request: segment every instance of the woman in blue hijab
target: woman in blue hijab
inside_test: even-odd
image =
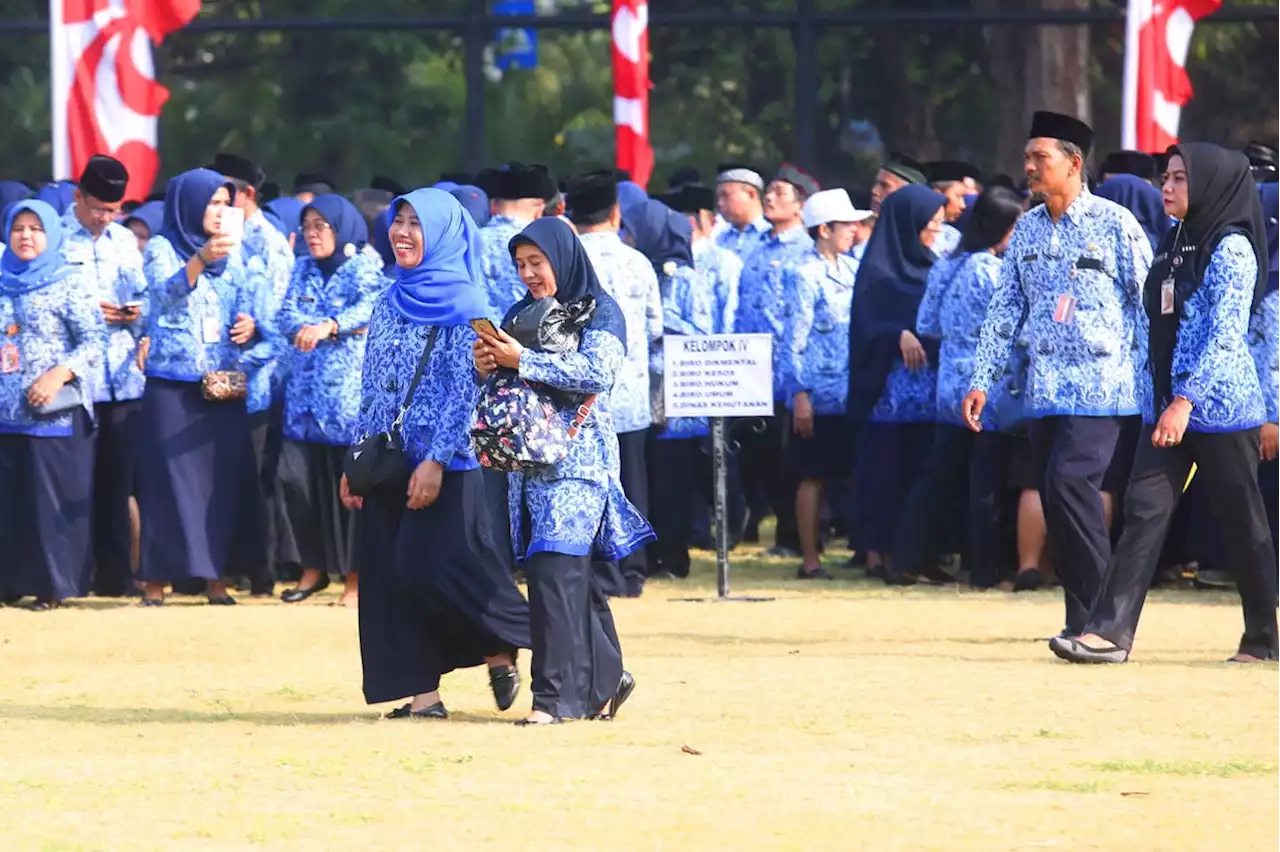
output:
[[[521,683],[515,665],[517,649],[530,646],[529,609],[494,547],[478,462],[471,448],[470,430],[479,392],[472,370],[473,319],[484,317],[487,305],[479,273],[478,228],[454,197],[442,190],[420,189],[394,200],[389,234],[397,263],[396,279],[377,301],[369,323],[356,439],[401,428],[408,485],[352,497],[343,476],[340,490],[347,509],[360,509],[360,563],[359,627],[364,696],[369,704],[409,699],[388,717],[442,719],[448,715],[439,693],[440,676],[455,669],[486,664],[495,701],[501,711],[512,706]]]
[[[882,555],[892,551],[901,509],[912,480],[931,447],[936,408],[937,340],[922,342],[915,334],[917,313],[935,257],[931,248],[944,216],[945,197],[920,185],[905,186],[882,201],[879,217],[857,273],[851,316],[848,409],[851,418],[862,425],[855,479],[854,549],[867,551],[868,574],[887,579]]]
[[[696,503],[707,504],[711,500],[712,472],[705,439],[709,434],[709,422],[704,418],[668,418],[663,426],[654,428],[648,468],[652,498],[648,503],[657,540],[649,549],[650,573],[684,578],[690,574],[689,546]],[[627,238],[652,264],[659,282],[663,312],[663,334],[684,336],[714,334],[715,301],[714,280],[709,273],[694,269],[692,249],[692,226],[688,216],[674,211],[658,200],[650,199],[627,209],[623,216],[623,228]],[[659,340],[650,357],[650,376],[663,376],[663,340]]]
[[[490,203],[488,195],[477,186],[464,184],[455,187],[449,191],[471,215],[477,226],[484,227],[490,219]]]
[[[617,186],[619,209],[625,213],[629,208],[640,204],[648,200],[649,196],[643,187],[632,181],[628,180],[619,182]]]
[[[130,213],[122,220],[122,224],[129,228],[134,234],[138,241],[138,248],[140,252],[144,252],[151,236],[159,232],[163,226],[163,202],[156,201],[143,204]]]
[[[75,200],[75,195],[77,188],[75,184],[68,181],[59,181],[46,184],[37,191],[36,198],[45,202],[55,209],[62,216],[71,207]]]
[[[257,475],[244,393],[220,393],[217,388],[248,381],[248,374],[274,357],[277,342],[269,324],[254,317],[271,285],[261,264],[246,265],[240,243],[219,233],[223,210],[234,201],[235,187],[214,171],[199,169],[177,175],[166,186],[162,228],[150,238],[143,260],[150,300],[149,350],[145,356],[146,387],[143,396],[140,447],[138,466],[138,503],[143,522],[138,579],[147,584],[143,606],[162,606],[166,583],[205,580],[209,604],[232,605],[236,601],[226,593],[227,576],[259,576],[266,559],[265,506]]]
[[[1165,210],[1161,192],[1147,181],[1132,174],[1120,174],[1112,176],[1095,189],[1095,194],[1114,202],[1130,210],[1135,216],[1154,248],[1171,226],[1170,218]]]
[[[276,323],[285,340],[294,347],[284,388],[283,441],[276,480],[281,508],[277,529],[278,561],[301,569],[299,584],[281,595],[285,603],[300,602],[329,586],[331,574],[345,580],[340,605],[355,607],[358,593],[357,518],[340,504],[339,485],[346,448],[353,444],[361,397],[361,371],[364,363],[368,326],[374,304],[386,286],[379,259],[363,249],[368,239],[364,217],[348,199],[336,194],[316,195],[303,209],[301,231],[310,254],[296,263]]]
[[[97,301],[75,267],[63,262],[61,217],[50,205],[36,199],[15,202],[5,220],[3,234],[9,248],[0,260],[0,540],[5,543],[0,565],[0,602],[11,603],[28,596],[35,597],[34,609],[56,608],[63,600],[87,595],[92,565],[90,538],[93,469],[92,392],[85,377],[100,375],[107,333]]]
[[[275,214],[283,225],[282,231],[289,240],[295,258],[304,258],[309,254],[305,241],[299,233],[303,206],[302,202],[291,196],[284,196],[266,203],[266,208]]]
[[[620,479],[619,447],[610,412],[610,393],[625,359],[626,324],[618,304],[603,290],[583,246],[568,224],[557,218],[542,218],[530,224],[509,242],[512,259],[529,293],[510,310],[502,325],[536,300],[554,296],[562,305],[590,298],[596,307],[576,352],[556,353],[527,350],[504,332],[482,335],[474,348],[475,366],[483,378],[500,367],[518,371],[519,376],[594,402],[565,458],[553,466],[508,474],[510,521],[517,562],[522,564],[527,575],[532,624],[533,656],[532,668],[533,710],[520,725],[554,724],[565,718],[612,717],[634,689],[634,679],[624,671],[620,645],[606,595],[592,561],[615,562],[655,539],[649,523],[626,498]]]

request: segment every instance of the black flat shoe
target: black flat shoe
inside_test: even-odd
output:
[[[1012,591],[1016,593],[1029,591],[1032,592],[1039,590],[1044,583],[1044,578],[1042,573],[1038,569],[1033,568],[1023,571],[1019,571],[1016,576]]]
[[[624,671],[620,679],[619,685],[613,697],[610,701],[607,714],[602,718],[610,721],[615,719],[622,705],[629,699],[635,688],[636,682],[633,676],[628,672]]]
[[[952,585],[957,582],[956,578],[939,566],[928,567],[919,574],[918,578],[921,583],[935,586]]]
[[[153,598],[143,597],[139,602],[139,607],[163,607],[166,601],[162,598]]]
[[[553,716],[547,721],[543,721],[527,718],[518,720],[513,724],[518,727],[537,727],[563,724],[563,719],[557,716]]]
[[[820,567],[812,571],[807,571],[802,567],[797,569],[796,578],[800,580],[830,580],[835,579],[826,570]]]
[[[507,668],[494,667],[489,669],[490,684],[499,711],[506,711],[512,706],[519,692],[521,684],[520,676],[517,668],[514,666]]]
[[[407,703],[386,714],[383,718],[390,719],[448,719],[448,714],[443,702],[438,702],[428,707],[417,711],[411,710],[411,703]]]
[[[233,606],[237,604],[236,599],[227,594],[225,594],[220,597],[207,597],[208,604],[212,606]]]
[[[295,603],[303,601],[313,595],[326,589],[330,584],[330,580],[327,573],[321,575],[321,580],[314,585],[306,589],[296,587],[284,591],[281,595],[281,600],[285,603]]]

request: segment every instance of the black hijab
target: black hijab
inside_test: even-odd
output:
[[[930,270],[937,256],[920,242],[920,234],[946,201],[944,195],[913,183],[898,190],[882,201],[878,220],[861,262],[855,284],[850,333],[848,414],[854,420],[867,420],[879,399],[898,352],[901,331],[915,328],[916,316]],[[936,341],[921,341],[936,365]]]
[[[567,224],[557,217],[544,217],[536,220],[510,239],[509,248],[514,264],[516,249],[523,244],[535,245],[547,257],[555,274],[557,288],[555,297],[563,306],[590,297],[595,300],[595,310],[587,328],[612,333],[626,347],[626,328],[624,315],[616,302],[602,287],[586,252],[577,236]],[[536,301],[529,292],[507,312],[502,322],[503,327],[517,314]]]
[[[1152,373],[1157,411],[1172,402],[1172,361],[1183,306],[1199,288],[1213,254],[1224,237],[1237,232],[1250,239],[1257,261],[1257,276],[1254,285],[1254,308],[1264,295],[1268,279],[1268,252],[1265,224],[1261,204],[1248,159],[1241,153],[1207,143],[1185,143],[1169,147],[1167,156],[1181,155],[1187,172],[1188,206],[1186,217],[1162,238],[1144,287],[1144,304],[1150,323],[1149,362]],[[1170,279],[1174,280],[1175,312],[1167,315],[1161,313],[1161,284]]]

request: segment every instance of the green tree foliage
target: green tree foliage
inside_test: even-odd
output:
[[[164,174],[205,162],[220,148],[246,151],[268,164],[275,176],[287,181],[297,170],[323,170],[351,189],[378,173],[419,184],[466,165],[464,49],[461,32],[404,29],[264,30],[178,32],[157,51],[158,73],[173,94],[159,124]],[[886,150],[899,149],[926,158],[958,154],[989,168],[1013,170],[1033,91],[1010,103],[1024,60],[1021,44],[1036,34],[1026,27],[881,26],[823,28],[816,34],[815,161],[803,164],[829,180],[865,181],[878,155],[874,146],[855,147],[851,128],[875,126]],[[651,131],[659,186],[677,165],[694,164],[706,174],[726,158],[768,165],[795,156],[795,43],[789,29],[727,25],[707,30],[678,26],[652,27]],[[582,31],[541,31],[538,68],[500,73],[489,67],[485,89],[486,154],[492,163],[512,159],[548,164],[557,174],[611,163],[613,143],[609,31],[601,28]],[[1239,145],[1251,138],[1274,139],[1277,132],[1276,24],[1208,24],[1197,29],[1188,64],[1197,96],[1183,115],[1183,136]],[[40,33],[14,34],[0,30],[0,175],[40,178],[50,171],[48,42]],[[303,20],[466,15],[470,0],[204,0],[200,21],[239,25],[263,18]],[[1118,147],[1124,31],[1118,23],[1090,28],[1087,76],[1101,151]],[[1066,1],[1083,8],[1123,5],[1123,0],[817,0],[816,9],[880,11],[1060,7]],[[654,14],[697,10],[720,14],[795,11],[795,0],[649,0]],[[46,19],[47,0],[8,0],[0,5],[0,23]],[[540,11],[607,11],[608,4],[591,0],[537,0]],[[1236,4],[1275,8],[1276,0],[1236,0]]]

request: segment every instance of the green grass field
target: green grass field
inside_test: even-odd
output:
[[[892,590],[858,580],[815,585],[782,580],[795,566],[754,561],[735,571],[736,591],[776,595],[769,603],[687,603],[672,598],[715,592],[708,564],[688,584],[652,584],[644,599],[614,603],[636,692],[617,721],[523,730],[508,724],[528,709],[528,691],[507,715],[494,710],[483,669],[453,673],[443,684],[449,722],[387,721],[362,704],[355,613],[331,606],[333,592],[294,607],[253,601],[229,610],[178,597],[160,611],[100,600],[45,614],[0,609],[0,850],[223,850],[594,849],[1276,850],[1279,807],[1277,666],[1227,666],[1240,628],[1239,604],[1231,593],[1157,592],[1145,613],[1134,663],[1108,668],[1073,667],[1053,659],[1041,639],[1062,626],[1059,592],[1019,596],[951,589]]]

